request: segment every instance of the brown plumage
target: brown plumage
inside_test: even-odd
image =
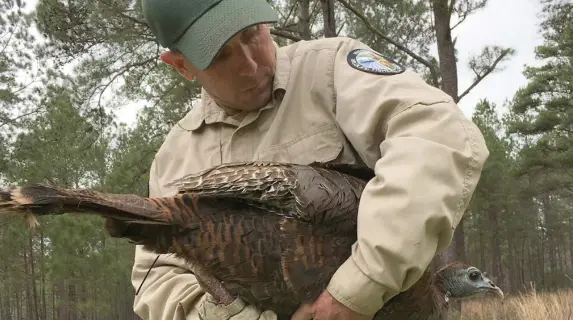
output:
[[[203,287],[222,303],[228,303],[238,294],[245,302],[276,312],[280,318],[289,318],[300,304],[313,302],[321,293],[336,270],[351,254],[351,246],[356,240],[357,211],[361,193],[367,181],[375,176],[372,170],[361,166],[338,164],[321,164],[301,165],[265,162],[250,162],[221,165],[200,173],[186,176],[173,183],[180,193],[172,197],[147,198],[131,195],[106,194],[87,189],[72,190],[40,185],[21,187],[0,194],[0,212],[31,212],[37,215],[69,213],[88,213],[105,216],[106,228],[112,237],[126,238],[159,254],[174,253],[194,266],[194,272]],[[426,272],[413,287],[390,300],[374,318],[428,319],[438,317],[445,304],[445,296],[450,291],[442,289],[445,281]],[[464,271],[470,267],[457,265],[454,269]],[[461,297],[475,293],[462,293]]]

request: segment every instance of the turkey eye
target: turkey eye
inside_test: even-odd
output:
[[[469,274],[469,277],[471,281],[477,281],[479,278],[479,273],[478,273],[474,271]]]

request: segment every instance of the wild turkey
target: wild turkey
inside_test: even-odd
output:
[[[159,254],[173,253],[189,261],[195,268],[194,272],[203,287],[222,303],[229,303],[237,295],[250,304],[275,311],[280,318],[289,318],[300,304],[313,302],[323,290],[338,267],[349,257],[351,246],[355,241],[358,202],[365,183],[375,175],[371,169],[357,165],[317,163],[305,165],[265,162],[250,162],[220,165],[200,173],[186,176],[172,184],[180,191],[174,197],[145,198],[134,195],[107,194],[88,189],[76,190],[64,189],[37,184],[11,189],[0,194],[0,212],[32,213],[38,215],[72,213],[96,214],[106,218],[106,229],[112,237],[126,238]],[[376,315],[375,319],[426,319],[439,317],[449,298],[463,298],[486,292],[492,292],[503,296],[503,292],[476,268],[457,263],[442,268],[434,277],[427,271],[414,286],[390,300]],[[29,215],[29,222],[33,225],[37,224],[34,215]]]

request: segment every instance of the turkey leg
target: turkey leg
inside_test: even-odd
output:
[[[224,305],[228,305],[232,303],[235,299],[231,294],[225,287],[222,282],[215,277],[204,269],[200,267],[193,271],[200,286],[214,298],[219,304]]]

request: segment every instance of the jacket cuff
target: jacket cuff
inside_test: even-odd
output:
[[[369,278],[356,264],[352,258],[349,258],[339,267],[328,284],[327,291],[337,300],[344,305],[358,313],[370,316],[373,316],[377,311],[383,307],[384,303],[384,298],[387,291],[383,286]]]

